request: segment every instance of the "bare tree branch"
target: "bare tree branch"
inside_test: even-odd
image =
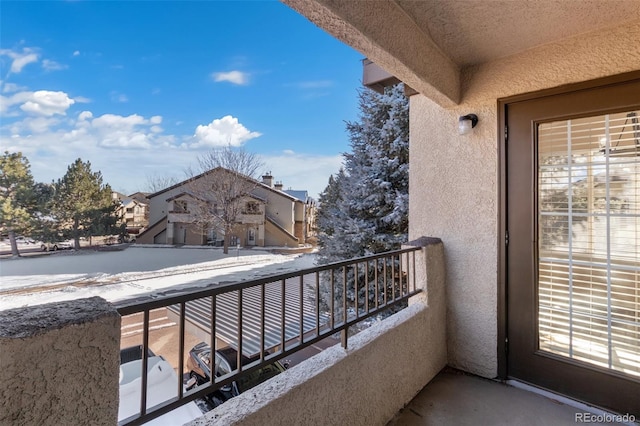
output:
[[[151,175],[146,175],[145,188],[147,192],[155,193],[179,183],[179,181],[176,177],[170,176],[166,176],[158,174]]]
[[[253,190],[260,184],[257,179],[258,171],[264,166],[257,156],[242,149],[233,149],[229,146],[223,148],[211,150],[198,158],[198,168],[188,170],[189,180],[185,187],[189,196],[190,210],[192,221],[203,233],[210,229],[222,230],[224,234],[224,254],[228,253],[230,239],[238,218]]]

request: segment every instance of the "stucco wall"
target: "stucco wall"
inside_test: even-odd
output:
[[[2,402],[0,412],[0,425],[113,425],[117,424],[120,327],[120,317],[115,309],[101,298],[94,298],[55,303],[31,307],[0,311],[0,384],[0,398]]]
[[[228,401],[222,406],[191,422],[189,426],[216,425],[283,425],[333,425],[367,426],[384,425],[430,381],[446,365],[445,318],[444,298],[445,298],[443,253],[442,242],[432,242],[416,257],[418,283],[426,286],[427,291],[413,299],[409,307],[349,339],[348,350],[336,345],[301,363],[259,386]]]
[[[283,228],[293,235],[294,231],[294,200],[279,194],[269,191],[265,191],[265,198],[267,199],[266,210],[266,215],[273,219],[276,222]]]
[[[497,253],[499,200],[498,123],[497,102],[500,98],[631,71],[640,68],[640,49],[636,41],[640,39],[640,24],[631,24],[612,31],[588,34],[547,45],[490,63],[463,70],[463,100],[458,107],[444,109],[422,95],[411,96],[410,108],[410,238],[420,235],[440,236],[445,244],[448,275],[447,290],[449,364],[486,377],[494,377],[497,373]],[[474,112],[479,118],[479,124],[470,135],[459,136],[457,132],[458,116]]]
[[[265,235],[264,244],[267,246],[272,246],[276,247],[283,246],[287,246],[291,247],[296,246],[303,240],[296,240],[291,237],[292,233],[291,234],[287,234],[280,229],[269,221],[265,221],[264,230],[265,228]]]
[[[423,96],[411,96],[410,113],[410,239],[420,235],[432,235],[440,237],[445,244],[445,256],[447,268],[447,327],[450,365],[488,377],[496,376],[497,360],[496,348],[497,336],[497,207],[497,161],[494,122],[480,121],[473,134],[462,137],[457,135],[458,115],[473,112],[484,118],[490,111],[491,107],[445,110]]]
[[[183,186],[179,186],[168,191],[162,193],[154,197],[149,199],[149,223],[153,224],[163,217],[168,214],[168,209],[172,208],[173,204],[171,202],[171,208],[166,200],[172,198],[186,191]]]

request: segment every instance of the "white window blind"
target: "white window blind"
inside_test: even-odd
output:
[[[629,111],[620,113],[546,123],[538,125],[538,230],[538,331],[539,349],[634,376],[640,376],[640,257],[638,250],[640,239],[640,128],[638,122],[640,111]]]

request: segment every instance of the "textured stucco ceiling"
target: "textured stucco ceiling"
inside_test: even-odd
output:
[[[460,103],[463,93],[462,79],[470,66],[481,65],[486,69],[493,63],[508,61],[510,57],[527,57],[526,52],[557,43],[557,49],[547,49],[555,56],[548,59],[557,62],[560,57],[581,55],[577,63],[589,60],[589,50],[593,49],[595,57],[608,57],[607,52],[598,51],[598,37],[614,33],[623,28],[632,29],[640,28],[640,0],[281,0],[331,34],[361,52],[378,66],[422,94],[446,108]],[[628,50],[633,58],[639,47],[634,38],[618,35],[619,39],[629,43]],[[625,50],[616,45],[612,51],[624,54]]]
[[[487,62],[561,39],[640,19],[640,0],[446,0],[395,0],[395,2],[422,31],[431,38],[444,54],[459,66],[464,66]]]

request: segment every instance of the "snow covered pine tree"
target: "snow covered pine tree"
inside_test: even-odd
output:
[[[359,102],[360,116],[358,122],[346,122],[352,152],[343,154],[346,167],[330,178],[328,186],[319,197],[318,225],[319,245],[319,263],[323,264],[397,249],[407,238],[408,228],[409,130],[409,108],[403,84],[385,88],[384,94],[379,94],[369,89],[359,90]],[[343,286],[339,277],[334,284],[334,296],[341,300]],[[353,285],[347,284],[347,297],[352,301],[355,297]],[[325,285],[322,291],[325,299],[330,290]],[[371,289],[368,298],[375,298]]]

